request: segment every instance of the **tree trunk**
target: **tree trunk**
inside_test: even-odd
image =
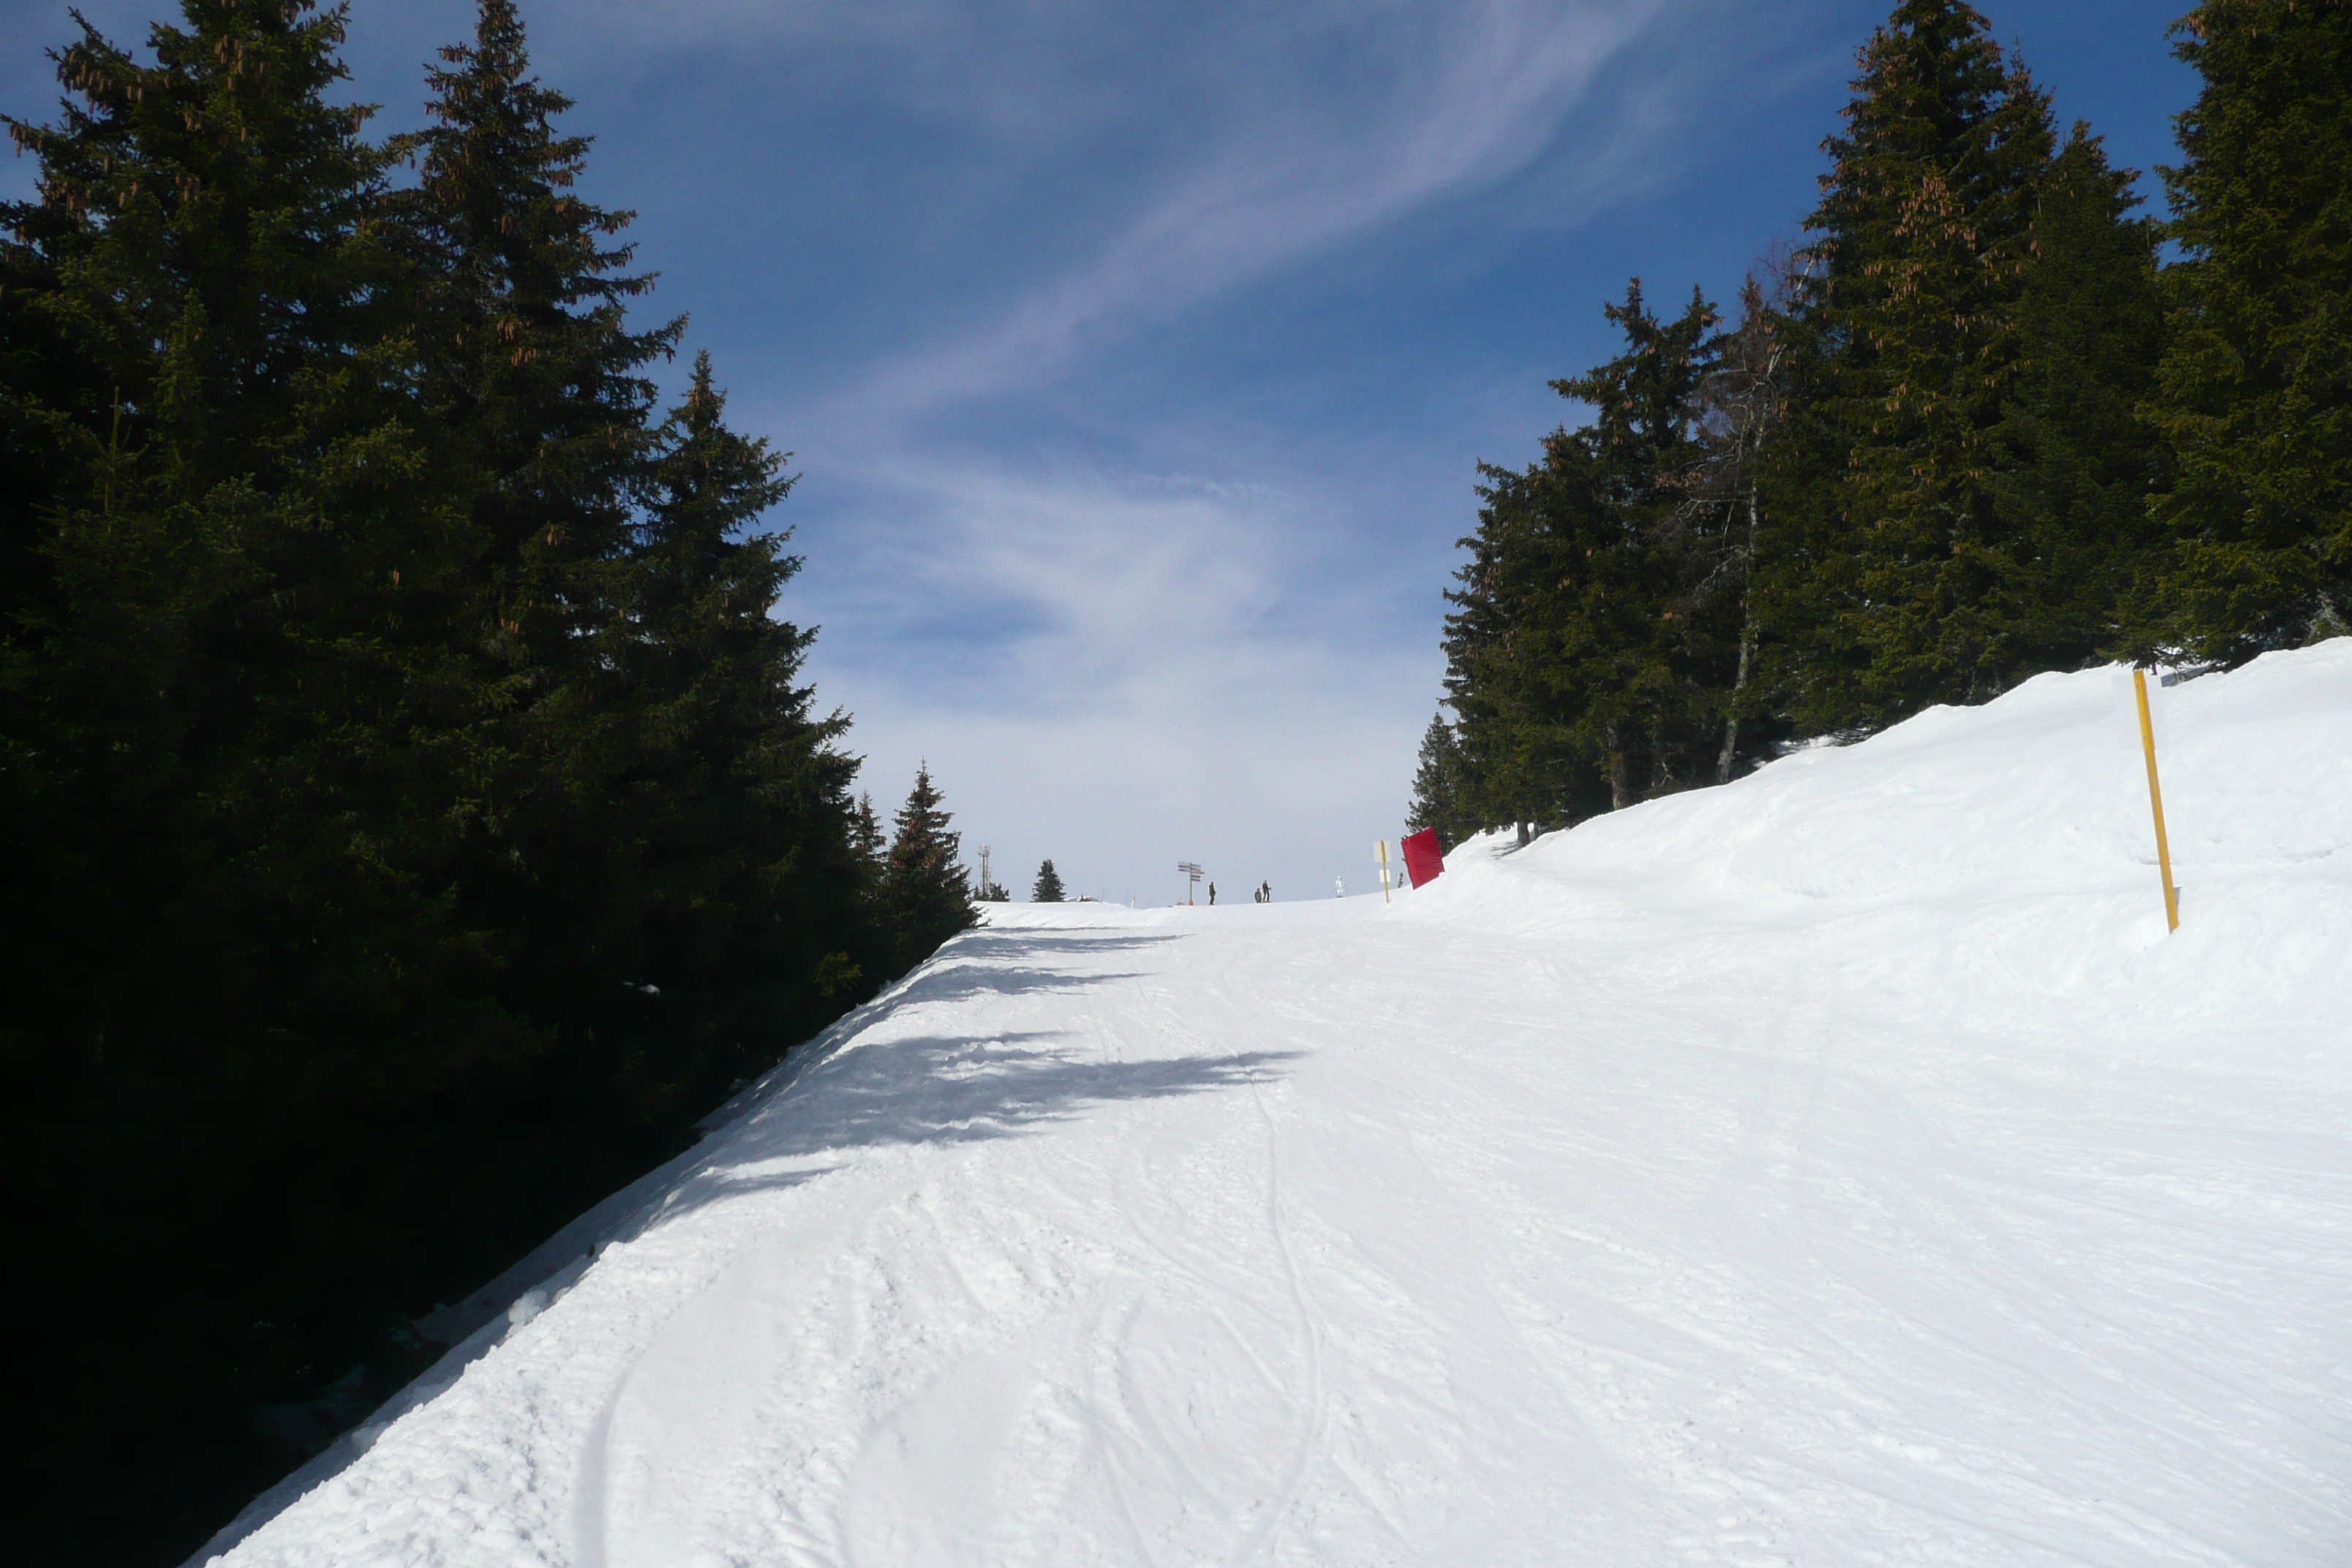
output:
[[[1634,795],[1631,781],[1630,759],[1620,741],[1618,726],[1612,724],[1607,731],[1608,760],[1612,811],[1622,809],[1633,803]]]
[[[1717,768],[1717,784],[1728,784],[1735,760],[1739,723],[1738,710],[1749,677],[1756,638],[1753,602],[1753,574],[1760,511],[1752,485],[1747,497],[1748,523],[1742,577],[1743,620],[1737,671]]]

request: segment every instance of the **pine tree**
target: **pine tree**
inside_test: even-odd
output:
[[[2206,0],[2178,25],[2178,54],[2203,77],[2199,99],[2176,122],[2185,162],[2164,173],[2175,216],[2167,232],[2184,254],[2166,273],[2169,332],[2153,405],[2174,463],[2172,488],[2155,510],[2172,540],[2150,637],[2227,662],[2352,626],[2352,10],[2341,0]]]
[[[622,222],[571,195],[585,145],[550,129],[563,101],[531,80],[511,5],[485,0],[475,43],[447,55],[415,190],[394,193],[361,110],[334,104],[342,15],[298,0],[191,0],[144,66],[88,27],[58,61],[70,97],[57,125],[10,127],[38,164],[38,195],[0,212],[0,824],[19,851],[0,917],[0,1172],[24,1201],[14,1256],[50,1288],[11,1298],[5,1327],[52,1347],[18,1390],[45,1437],[27,1476],[57,1517],[12,1513],[12,1541],[45,1557],[183,1556],[241,1500],[303,1458],[264,1436],[257,1405],[387,1394],[418,1366],[404,1321],[493,1274],[583,1205],[677,1148],[731,1079],[832,1016],[894,961],[860,895],[882,876],[879,826],[847,802],[854,765],[799,678],[810,634],[771,614],[798,563],[756,523],[786,490],[776,454],[730,430],[706,361],[658,428],[645,372],[677,332],[628,331]]]
[[[2027,665],[1999,610],[2016,571],[2015,550],[1995,514],[1992,479],[2002,459],[1997,429],[2011,397],[2021,358],[2015,308],[2025,281],[2039,178],[2053,152],[2047,101],[2018,61],[2004,59],[1981,15],[1958,0],[1904,0],[1862,49],[1844,133],[1823,143],[1833,163],[1809,225],[1819,269],[1801,290],[1798,320],[1810,374],[1802,400],[1822,495],[1791,520],[1810,528],[1798,589],[1813,603],[1788,618],[1810,636],[1799,702],[1805,723],[1817,729],[1882,723],[1929,702],[1981,699],[1998,691]]]
[[[531,77],[525,33],[511,0],[479,0],[473,40],[440,50],[443,66],[427,73],[429,126],[394,145],[419,164],[419,183],[394,204],[394,232],[430,283],[418,302],[422,395],[454,434],[476,549],[467,578],[473,648],[494,694],[483,710],[460,918],[491,940],[509,1005],[559,1024],[566,1051],[609,1055],[609,1030],[591,1040],[635,913],[636,887],[626,869],[641,802],[614,785],[631,765],[630,737],[643,727],[613,644],[626,639],[635,498],[648,487],[657,448],[649,368],[673,349],[683,323],[631,331],[625,310],[652,281],[626,271],[633,248],[614,242],[633,215],[603,210],[574,195],[590,144],[554,127],[571,101]]]
[[[1696,389],[1701,378],[1700,347],[1716,318],[1699,295],[1671,322],[1650,313],[1636,279],[1622,303],[1603,310],[1626,336],[1625,352],[1583,375],[1553,383],[1556,392],[1593,405],[1591,425],[1546,438],[1543,462],[1519,472],[1484,465],[1478,532],[1460,542],[1473,553],[1448,595],[1446,700],[1458,717],[1450,738],[1451,809],[1465,833],[1486,822],[1514,822],[1523,843],[1537,826],[1558,826],[1694,780],[1698,727],[1715,724],[1707,684],[1727,685],[1722,637],[1693,616],[1692,529],[1679,526],[1681,473],[1695,458]]]
[[[1532,716],[1531,693],[1516,656],[1533,636],[1527,591],[1530,576],[1522,564],[1534,531],[1533,510],[1521,502],[1533,481],[1510,470],[1482,463],[1476,531],[1456,542],[1471,557],[1454,574],[1458,586],[1445,592],[1450,609],[1444,620],[1445,700],[1455,710],[1458,806],[1484,826],[1517,823],[1524,841],[1527,823],[1549,816],[1542,795],[1541,736]]]
[[[626,544],[629,488],[650,448],[647,419],[656,395],[646,369],[673,351],[684,330],[679,319],[640,332],[628,329],[625,306],[653,287],[650,276],[625,272],[635,247],[608,242],[626,229],[634,214],[601,209],[572,194],[584,171],[590,139],[559,134],[554,122],[572,103],[531,77],[525,32],[512,0],[479,0],[474,41],[441,49],[446,67],[428,72],[430,127],[394,144],[419,163],[420,182],[400,203],[401,230],[424,258],[436,286],[427,301],[426,394],[468,437],[479,479],[474,499],[493,591],[487,632],[511,667],[544,680],[566,671],[564,650],[603,614],[603,597],[578,590]]]
[[[1675,555],[1657,533],[1672,507],[1667,476],[1688,454],[1695,347],[1712,321],[1712,310],[1696,296],[1683,316],[1665,323],[1648,312],[1637,279],[1622,304],[1603,308],[1627,336],[1627,352],[1583,376],[1554,382],[1556,392],[1595,405],[1591,426],[1546,437],[1543,462],[1520,470],[1482,464],[1478,529],[1458,543],[1471,554],[1447,595],[1445,700],[1457,716],[1451,733],[1451,808],[1462,836],[1487,824],[1513,823],[1523,844],[1538,827],[1567,825],[1600,806],[1626,805],[1673,773],[1669,738],[1683,700],[1672,649],[1685,639],[1668,622]]]
[[[2124,637],[2126,608],[2156,548],[2147,506],[2159,481],[2159,441],[2137,410],[2150,396],[2163,335],[2154,223],[2135,216],[2134,173],[2110,168],[2097,139],[2079,121],[2042,180],[2032,231],[2032,253],[2017,308],[2020,361],[2000,436],[2011,448],[1993,484],[1996,510],[2015,566],[2001,611],[2020,665],[2039,670],[2079,668]]]
[[[1033,902],[1066,902],[1065,889],[1051,858],[1043,861],[1033,885],[1031,899]]]
[[[1461,749],[1453,728],[1441,714],[1433,716],[1421,744],[1413,784],[1413,796],[1405,818],[1409,830],[1435,829],[1443,847],[1448,851],[1480,828],[1467,809]]]
[[[856,807],[851,828],[851,841],[856,860],[869,885],[877,884],[887,866],[887,840],[873,805],[870,792],[861,792]]]
[[[747,531],[792,488],[769,444],[730,430],[707,353],[698,355],[686,396],[656,434],[647,506],[626,563],[625,613],[604,625],[603,659],[622,677],[614,709],[629,726],[612,773],[596,786],[620,802],[630,828],[626,856],[600,860],[613,884],[601,891],[625,917],[604,932],[604,972],[635,977],[635,995],[659,998],[623,1014],[607,995],[592,1005],[619,1066],[611,1076],[638,1114],[683,1122],[772,1056],[776,1043],[807,1036],[857,994],[868,954],[860,927],[849,784],[856,763],[835,749],[847,718],[813,712],[813,691],[797,681],[813,635],[773,615],[800,559],[782,553],[783,535]]]
[[[1555,529],[1546,656],[1557,684],[1580,696],[1569,732],[1609,780],[1612,809],[1691,780],[1694,723],[1712,732],[1716,721],[1706,689],[1728,684],[1718,671],[1723,637],[1709,635],[1720,616],[1700,616],[1690,558],[1701,548],[1701,531],[1683,512],[1678,480],[1697,458],[1696,395],[1705,374],[1700,357],[1717,313],[1696,289],[1681,316],[1668,322],[1649,312],[1637,278],[1621,305],[1604,305],[1604,314],[1625,336],[1625,351],[1581,376],[1555,382],[1554,390],[1593,406],[1592,424],[1570,437],[1554,437],[1554,479],[1589,491],[1588,503],[1562,511],[1583,526]]]
[[[910,795],[895,817],[895,830],[878,900],[898,974],[922,963],[946,940],[972,924],[977,916],[971,901],[966,873],[960,862],[960,835],[949,827],[950,817],[925,764],[919,765]]]
[[[1580,693],[1564,689],[1551,650],[1552,585],[1559,580],[1559,559],[1578,552],[1561,537],[1598,509],[1592,485],[1580,482],[1579,450],[1556,433],[1545,463],[1517,471],[1482,463],[1477,531],[1458,542],[1472,557],[1455,574],[1461,587],[1447,592],[1445,702],[1456,712],[1458,809],[1479,826],[1511,825],[1523,844],[1539,828],[1565,825],[1596,809],[1606,785],[1577,744],[1572,721],[1581,710]]]
[[[374,1352],[438,1247],[425,1220],[446,1198],[442,1167],[415,1159],[414,1122],[430,1100],[471,1089],[459,1059],[497,1066],[528,1043],[489,999],[471,935],[450,921],[442,881],[471,679],[448,640],[449,583],[469,548],[431,419],[412,396],[411,276],[384,241],[384,157],[362,138],[367,110],[334,104],[342,15],[276,0],[210,0],[152,32],[149,67],[86,26],[58,61],[71,97],[55,126],[10,125],[40,166],[37,198],[10,208],[7,395],[15,460],[43,472],[7,543],[36,566],[7,603],[8,836],[18,845],[6,953],[9,1177],[18,1192],[41,1170],[79,1173],[31,1207],[19,1260],[64,1290],[46,1310],[89,1344],[59,1344],[41,1373],[47,1495],[77,1522],[100,1517],[176,1553],[211,1526],[219,1494],[266,1480],[286,1459],[246,1439],[253,1404],[299,1396]],[[140,1509],[109,1508],[87,1491],[125,1473],[143,1478]]]

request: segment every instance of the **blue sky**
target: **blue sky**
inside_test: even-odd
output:
[[[1020,894],[1047,855],[1076,892],[1158,903],[1182,896],[1176,860],[1202,859],[1230,899],[1266,879],[1284,898],[1370,887],[1372,840],[1399,833],[1417,743],[1439,694],[1441,595],[1474,513],[1475,463],[1527,461],[1542,432],[1576,413],[1545,386],[1610,353],[1599,304],[1639,274],[1655,297],[1730,296],[1750,258],[1801,224],[1859,44],[1887,6],[1839,0],[524,0],[541,77],[579,101],[570,126],[596,137],[589,195],[636,211],[641,262],[663,276],[652,310],[688,313],[744,425],[793,451],[802,483],[777,515],[808,561],[783,613],[823,627],[811,667],[824,703],[848,708],[877,804],[894,806],[926,756],[966,837]],[[2172,156],[2169,121],[2195,90],[2164,36],[2185,0],[2045,0],[1982,7],[2056,97],[2059,119],[2088,118],[2118,161],[2144,170]],[[386,129],[415,122],[429,52],[470,26],[470,3],[356,0],[350,50],[359,96],[383,104]],[[63,3],[0,0],[0,110],[44,119],[55,96],[40,50],[68,36]],[[85,0],[84,12],[121,42],[142,37],[154,1]],[[26,191],[30,166],[0,162],[0,192]]]

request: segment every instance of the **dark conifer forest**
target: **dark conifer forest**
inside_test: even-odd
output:
[[[1624,341],[1617,358],[1553,386],[1585,411],[1523,468],[1486,465],[1445,628],[1444,707],[1422,742],[1410,820],[1452,842],[1498,826],[1518,837],[1747,771],[1794,742],[1859,737],[1934,704],[1982,702],[2033,675],[2122,658],[2222,667],[2352,628],[2352,9],[2341,0],[2207,0],[2173,26],[2177,53],[2202,77],[2196,103],[2177,121],[2181,162],[2162,170],[2169,216],[2147,213],[2087,124],[2058,130],[2050,98],[1979,12],[1955,0],[1904,0],[1862,47],[1843,121],[1825,141],[1820,198],[1794,247],[1758,265],[1727,312],[1699,294],[1661,303],[1637,280],[1603,311]]]
[[[686,342],[682,320],[634,321],[651,280],[631,270],[628,219],[578,195],[589,146],[561,129],[567,100],[534,78],[512,0],[481,0],[478,31],[429,73],[425,130],[380,142],[340,98],[342,15],[302,0],[190,0],[138,57],[87,26],[54,54],[66,102],[52,124],[10,123],[38,194],[0,213],[0,790],[11,867],[0,947],[9,1271],[12,1560],[170,1563],[439,1352],[412,1325],[494,1276],[574,1214],[677,1151],[730,1089],[922,958],[971,919],[938,792],[925,774],[888,849],[843,743],[847,716],[824,710],[800,673],[812,637],[782,605],[799,563],[765,520],[792,488],[780,453],[732,428],[708,355],[666,407],[654,375]]]

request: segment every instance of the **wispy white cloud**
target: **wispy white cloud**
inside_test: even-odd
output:
[[[1395,572],[1363,550],[1364,486],[1307,479],[1302,494],[1236,463],[1206,479],[1139,480],[1110,456],[1022,460],[939,434],[955,408],[1003,409],[1041,394],[1072,396],[1123,343],[1283,270],[1363,244],[1435,205],[1497,187],[1575,139],[1575,155],[1546,180],[1552,212],[1595,205],[1637,175],[1640,149],[1667,132],[1696,79],[1664,85],[1611,78],[1670,15],[1684,25],[1723,9],[1708,0],[1480,0],[1451,5],[1396,4],[1204,10],[1159,61],[1114,60],[1133,98],[1085,103],[1083,133],[1135,145],[1138,118],[1174,117],[1152,148],[1090,178],[1118,190],[1090,237],[1034,258],[999,306],[875,364],[802,416],[799,431],[859,497],[857,538],[830,538],[819,587],[830,624],[817,669],[830,695],[855,707],[876,793],[891,795],[926,755],[971,828],[1028,868],[1049,854],[1089,892],[1151,891],[1112,885],[1177,854],[1202,857],[1233,880],[1320,892],[1353,868],[1347,847],[1400,826],[1415,743],[1437,691],[1437,568],[1410,628],[1391,629]],[[988,55],[971,68],[1055,82],[1076,58],[1103,65],[1095,39],[1083,37],[1052,64]],[[961,106],[980,135],[1031,135],[985,102]],[[1153,413],[1164,447],[1184,448],[1185,411]]]
[[[1317,10],[1276,37],[1234,40],[1275,51],[1221,106],[1223,118],[1199,130],[1195,154],[1139,190],[1129,216],[1096,248],[1056,268],[997,319],[881,364],[851,394],[850,405],[885,416],[1050,379],[1134,327],[1168,317],[1444,197],[1487,185],[1521,169],[1555,142],[1564,121],[1589,98],[1608,65],[1658,18],[1661,0],[1477,0],[1474,4]],[[1591,150],[1593,163],[1612,170],[1626,162],[1606,129]]]
[[[1397,745],[1425,722],[1435,658],[1365,632],[1360,565],[1319,550],[1310,506],[1281,489],[1173,479],[1021,473],[974,463],[898,470],[876,492],[895,521],[818,574],[822,598],[845,586],[855,599],[826,609],[861,621],[858,637],[821,640],[815,672],[828,696],[855,706],[869,787],[887,802],[927,758],[974,845],[992,843],[1003,881],[1022,881],[1048,855],[1088,894],[1167,898],[1151,868],[1180,856],[1204,858],[1229,889],[1270,877],[1287,894],[1328,890],[1334,843],[1395,834],[1404,805]],[[940,621],[977,613],[998,628],[985,638],[941,629]],[[888,582],[900,588],[877,598],[857,585]]]

